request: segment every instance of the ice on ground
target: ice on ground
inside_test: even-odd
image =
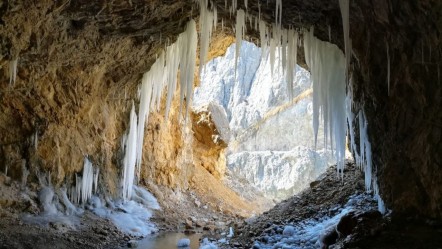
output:
[[[158,210],[161,208],[160,207],[157,200],[150,192],[143,188],[138,186],[133,186],[135,195],[131,198],[135,201],[143,204],[147,207],[154,210]]]
[[[67,196],[65,196],[68,202],[67,203],[62,194],[62,198],[63,204],[61,204],[59,200],[59,196],[54,194],[54,189],[50,186],[45,186],[39,191],[38,196],[42,211],[39,215],[24,214],[21,218],[26,223],[34,224],[42,226],[47,226],[52,223],[55,226],[64,227],[68,228],[73,229],[77,228],[80,224],[79,217],[71,214],[82,214],[82,210],[73,206],[67,198]],[[66,215],[63,213],[65,211]]]
[[[41,205],[43,210],[43,214],[46,215],[57,214],[58,212],[56,207],[53,201],[54,196],[54,192],[52,188],[53,187],[49,187],[45,186],[47,187],[43,187],[38,194],[40,205]]]
[[[293,236],[295,233],[295,228],[292,226],[285,226],[283,231],[283,235],[286,236]]]
[[[153,223],[149,222],[149,220],[152,216],[152,211],[160,208],[157,201],[153,195],[141,187],[137,186],[133,186],[133,191],[132,200],[125,201],[121,200],[113,201],[107,200],[108,207],[103,206],[100,199],[97,197],[91,198],[90,205],[91,208],[94,213],[101,217],[110,219],[118,229],[125,233],[136,236],[146,236],[157,231],[157,229]]]
[[[336,225],[343,216],[356,209],[368,210],[375,209],[374,200],[370,195],[364,193],[362,194],[356,194],[350,197],[349,201],[344,206],[340,208],[331,209],[330,212],[335,215],[312,218],[293,223],[284,226],[272,225],[277,227],[277,229],[283,233],[271,234],[260,235],[266,238],[265,239],[261,239],[254,242],[254,248],[266,249],[281,248],[296,248],[313,249],[321,247],[319,239],[323,232],[331,227]]]
[[[199,249],[218,249],[218,246],[214,243],[210,242],[207,238],[204,238],[203,241],[202,241]]]
[[[179,240],[177,244],[178,249],[179,248],[188,247],[190,246],[190,239],[186,238],[183,238]]]
[[[234,232],[232,227],[230,227],[229,230],[229,235],[228,233],[227,237],[230,238],[234,236]]]

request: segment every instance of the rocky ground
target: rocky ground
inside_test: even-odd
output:
[[[39,219],[37,215],[40,211],[40,207],[36,199],[36,192],[29,188],[23,188],[19,182],[14,181],[0,173],[0,248],[4,249],[23,248],[67,248],[71,249],[90,248],[119,248],[127,243],[131,238],[120,232],[110,221],[100,218],[88,211],[81,216],[70,217],[65,220],[55,219]],[[26,217],[34,217],[27,220]]]
[[[278,204],[273,208],[259,216],[249,219],[242,223],[238,224],[235,237],[230,241],[230,245],[222,248],[267,248],[269,240],[285,236],[285,227],[295,224],[301,224],[308,220],[319,221],[337,214],[338,210],[348,204],[349,199],[355,202],[352,206],[352,211],[339,218],[329,229],[324,229],[319,238],[321,248],[383,248],[387,249],[400,248],[442,248],[442,223],[436,221],[414,217],[398,217],[390,213],[383,217],[377,210],[377,204],[369,195],[364,194],[365,190],[363,174],[354,164],[347,162],[343,181],[336,176],[336,168],[332,167],[317,180],[310,184],[310,188]],[[294,248],[319,248],[317,245],[307,243],[303,246]],[[275,246],[270,248],[292,248]]]
[[[393,213],[384,218],[376,209],[376,202],[365,193],[363,174],[352,163],[347,163],[343,181],[336,177],[336,168],[332,167],[317,180],[310,184],[310,188],[278,204],[273,208],[259,215],[246,219],[227,210],[214,209],[211,203],[204,202],[205,197],[192,192],[181,192],[162,189],[170,198],[170,203],[164,208],[156,213],[152,220],[159,227],[159,232],[178,231],[187,233],[202,232],[203,236],[217,239],[224,238],[230,226],[234,228],[235,234],[228,245],[217,243],[222,248],[267,248],[273,238],[283,238],[286,226],[301,224],[306,221],[320,221],[327,217],[333,217],[352,199],[354,203],[352,211],[345,214],[327,229],[321,232],[320,240],[322,248],[383,248],[387,249],[400,248],[442,248],[442,223],[432,220],[419,219],[415,217],[395,217]],[[110,221],[98,217],[88,211],[69,225],[57,222],[49,222],[42,225],[31,224],[24,219],[23,213],[35,214],[39,212],[38,202],[32,201],[35,197],[30,190],[23,190],[20,183],[0,175],[0,206],[0,248],[124,248],[135,246],[134,240],[139,239],[122,234]],[[318,248],[318,244],[308,242],[299,248]],[[180,204],[172,207],[172,202]]]

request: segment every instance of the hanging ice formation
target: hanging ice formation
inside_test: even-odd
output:
[[[196,22],[192,20],[187,24],[185,32],[181,33],[175,43],[167,47],[164,53],[163,51],[147,73],[143,75],[140,92],[140,102],[138,118],[135,109],[135,104],[132,104],[129,127],[128,133],[122,138],[122,146],[124,153],[123,164],[122,187],[122,196],[124,200],[130,199],[132,195],[132,191],[136,172],[139,180],[141,167],[145,125],[148,121],[150,111],[155,110],[159,111],[163,89],[167,86],[166,111],[165,110],[166,119],[168,117],[172,99],[177,87],[177,76],[179,68],[180,70],[180,113],[182,113],[182,108],[185,98],[185,117],[187,115],[193,93],[194,72],[196,64],[197,42]],[[210,13],[209,21],[209,25],[213,25],[213,13]],[[211,28],[209,28],[208,37],[206,38],[208,47],[210,39]],[[201,0],[206,4],[206,0]],[[202,54],[202,58],[206,56]]]
[[[339,0],[339,2],[341,13],[343,25],[344,37],[345,49],[346,63],[347,73],[350,62],[351,54],[351,41],[349,35],[349,1],[351,0]]]
[[[260,19],[259,24],[260,42],[262,51],[261,58],[261,62],[262,62],[267,52],[268,40],[267,38],[268,34],[268,28],[266,24],[262,19],[261,21]]]
[[[286,82],[288,91],[289,100],[293,99],[293,84],[295,72],[291,69],[296,69],[297,61],[297,55],[298,37],[298,33],[295,31],[289,28],[287,37],[288,41],[287,47],[288,47],[287,63],[287,67],[285,71],[286,78]]]
[[[215,13],[217,13],[215,6],[213,12],[208,10],[208,0],[200,0],[199,5],[200,3],[200,57],[200,61],[199,76],[205,66],[205,64],[209,48],[209,45],[213,28],[216,27],[217,22]]]
[[[275,22],[279,28],[281,28],[282,18],[282,0],[276,0],[276,4],[275,17]]]
[[[360,169],[364,171],[365,179],[365,186],[367,191],[373,190],[374,197],[377,199],[378,205],[378,209],[383,215],[386,211],[385,205],[379,193],[379,189],[377,179],[375,172],[372,167],[371,144],[368,139],[368,123],[366,119],[365,114],[363,110],[359,110],[356,121],[353,109],[352,92],[352,83],[350,78],[350,82],[346,99],[346,111],[348,126],[349,128],[348,133],[350,140],[350,149],[354,157],[355,163]],[[358,152],[355,140],[355,132],[353,126],[357,121],[359,125],[359,152]]]
[[[350,141],[350,151],[352,152],[355,161],[358,166],[361,167],[359,163],[360,161],[359,154],[357,150],[355,139],[355,134],[353,125],[355,121],[355,116],[353,112],[352,103],[353,105],[352,96],[352,89],[351,84],[352,86],[351,79],[350,78],[350,83],[348,89],[346,100],[346,113],[348,126],[349,130],[348,129],[348,134]]]
[[[76,179],[75,186],[71,187],[70,195],[70,199],[75,203],[79,204],[80,203],[85,204],[89,200],[93,193],[96,193],[98,184],[99,169],[94,169],[92,164],[86,156],[84,159],[83,171],[82,176],[76,175]]]
[[[240,8],[237,12],[236,23],[235,31],[236,33],[236,44],[235,63],[235,76],[236,74],[237,68],[238,58],[240,54],[241,43],[243,39],[243,36],[245,32],[245,12],[241,9]]]
[[[313,28],[308,32],[304,32],[304,43],[305,59],[307,64],[311,71],[311,76],[313,84],[313,125],[316,142],[318,133],[320,113],[324,124],[324,131],[325,143],[326,145],[329,138],[331,143],[336,145],[335,149],[338,173],[343,177],[345,150],[346,121],[345,110],[345,100],[346,74],[345,57],[341,50],[335,45],[320,40],[315,37]]]
[[[16,58],[9,62],[9,71],[10,85],[13,86],[15,84],[16,80],[17,72],[18,58]]]
[[[135,112],[135,106],[132,102],[132,107],[130,115],[130,125],[129,129],[128,134],[123,136],[122,142],[122,146],[124,150],[123,167],[122,192],[122,196],[124,200],[131,199],[134,180],[135,172],[135,167],[137,155],[137,116]]]

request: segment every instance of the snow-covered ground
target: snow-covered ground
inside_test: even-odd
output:
[[[101,198],[95,195],[91,196],[85,204],[75,206],[67,199],[65,190],[58,190],[55,194],[52,186],[43,187],[39,194],[39,201],[42,206],[43,212],[38,215],[25,214],[22,218],[24,222],[46,226],[50,223],[58,223],[74,229],[80,225],[80,218],[83,214],[85,209],[90,210],[97,215],[103,218],[109,219],[123,233],[135,236],[145,236],[153,233],[157,231],[155,225],[148,220],[152,217],[152,211],[160,208],[156,198],[144,188],[134,185],[132,199],[124,201],[120,199],[114,200],[107,198]]]
[[[206,106],[215,105],[224,109],[229,123],[230,135],[227,159],[228,168],[232,173],[247,180],[255,187],[271,198],[280,200],[301,190],[317,177],[324,172],[328,165],[335,163],[331,153],[324,150],[322,128],[318,135],[318,143],[315,151],[314,134],[312,124],[312,104],[310,75],[304,68],[296,67],[293,88],[296,101],[292,102],[288,101],[287,87],[277,49],[275,68],[272,75],[269,58],[261,62],[261,49],[253,44],[244,41],[241,46],[241,56],[239,60],[235,79],[235,44],[228,48],[225,55],[214,59],[208,62],[201,76],[201,85],[195,89],[194,100],[194,110]],[[225,130],[225,121],[220,127]]]

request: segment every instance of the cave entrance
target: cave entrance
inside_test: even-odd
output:
[[[299,66],[296,66],[293,88],[293,99],[289,100],[286,81],[281,62],[279,49],[276,49],[275,64],[271,65],[270,56],[259,47],[252,43],[243,40],[236,72],[235,74],[235,44],[231,45],[224,56],[213,59],[206,64],[201,76],[201,84],[195,89],[193,109],[208,109],[214,117],[215,125],[221,137],[228,145],[226,152],[226,175],[224,179],[226,184],[244,198],[252,198],[257,192],[274,201],[280,201],[300,192],[325,171],[331,165],[337,162],[331,150],[326,148],[324,141],[323,129],[320,129],[315,150],[314,131],[312,125],[313,114],[312,105],[312,85],[309,72]]]

